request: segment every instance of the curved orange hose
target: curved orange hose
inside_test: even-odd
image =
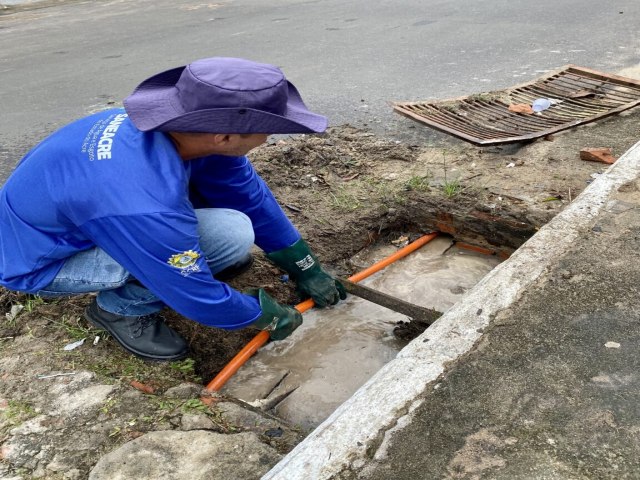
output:
[[[241,350],[216,376],[212,381],[207,384],[206,390],[210,392],[219,391],[226,383],[251,356],[269,340],[269,331],[262,331],[250,341]],[[423,236],[389,256],[360,272],[348,278],[353,282],[358,282],[381,270],[390,264],[406,256],[424,245],[437,236],[437,233],[432,233]],[[312,299],[308,299],[294,306],[301,314],[313,307],[314,303]]]

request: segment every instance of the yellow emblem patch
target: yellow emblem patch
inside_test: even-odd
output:
[[[169,258],[168,263],[172,266],[181,269],[185,269],[190,267],[194,265],[199,257],[201,257],[199,253],[192,250],[190,250],[180,253],[174,255]]]

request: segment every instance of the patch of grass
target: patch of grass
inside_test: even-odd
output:
[[[459,194],[462,190],[462,188],[459,179],[449,180],[447,176],[447,160],[446,155],[447,151],[443,149],[443,160],[444,182],[442,187],[444,195],[448,198],[452,198]]]
[[[28,313],[32,312],[39,306],[45,303],[43,298],[38,296],[28,294],[24,300],[24,310]]]
[[[84,338],[93,338],[103,332],[86,324],[80,317],[74,316],[63,315],[60,320],[49,320],[54,324],[63,329],[68,337],[73,340],[80,340]]]
[[[406,186],[401,185],[400,182],[395,183],[391,181],[383,180],[375,178],[369,178],[365,180],[370,194],[366,198],[374,197],[381,203],[388,206],[401,205],[405,205],[407,200],[404,193]]]
[[[101,362],[94,365],[92,369],[95,373],[101,374],[106,376],[124,378],[141,378],[145,379],[150,374],[152,370],[151,366],[146,364],[143,360],[124,352],[111,352],[101,358]]]
[[[171,369],[182,373],[186,375],[195,375],[195,360],[191,358],[187,358],[180,361],[171,362],[170,365]]]
[[[189,399],[184,402],[181,407],[182,411],[186,413],[190,412],[209,413],[210,411],[207,405],[204,404],[201,400],[197,399]]]
[[[405,184],[405,186],[408,190],[417,191],[428,191],[430,188],[430,182],[431,178],[427,175],[423,176],[416,175],[411,177]]]
[[[27,420],[36,416],[37,414],[33,406],[29,402],[14,400],[9,400],[7,408],[3,411],[1,413],[7,421],[9,426],[17,425]]]
[[[115,341],[109,338],[104,341],[110,343],[108,347],[102,346],[103,350],[86,349],[75,356],[76,368],[84,368],[97,374],[103,381],[111,383],[121,381],[137,380],[144,383],[152,381],[155,386],[162,387],[173,386],[184,381],[196,383],[202,383],[202,379],[195,373],[195,362],[192,358],[177,362],[147,362],[122,350],[115,345]],[[75,352],[64,352],[68,355]]]
[[[330,192],[332,206],[338,210],[347,211],[351,211],[359,209],[362,205],[360,201],[357,197],[343,189],[339,189],[336,193]]]
[[[100,411],[106,415],[110,412],[112,408],[118,404],[118,400],[114,398],[109,398],[104,401],[103,405],[100,409]]]
[[[450,181],[445,181],[443,185],[443,191],[444,195],[448,198],[453,198],[461,192],[462,188],[458,179]]]

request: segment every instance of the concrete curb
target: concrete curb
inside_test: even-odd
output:
[[[301,443],[262,478],[263,480],[330,479],[349,467],[362,468],[370,459],[384,455],[385,445],[392,433],[411,422],[411,412],[422,403],[421,393],[445,371],[445,364],[455,360],[473,348],[494,316],[517,301],[530,285],[551,265],[555,264],[571,247],[576,238],[583,233],[593,219],[606,208],[610,196],[622,185],[640,176],[640,142],[638,142],[602,175],[584,190],[579,197],[523,245],[507,260],[492,271],[431,327],[402,350],[393,361],[389,362]]]

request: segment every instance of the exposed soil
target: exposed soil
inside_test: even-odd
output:
[[[640,109],[566,132],[549,139],[504,147],[478,148],[453,139],[418,145],[401,143],[347,126],[332,129],[325,135],[281,139],[260,148],[252,156],[252,162],[273,190],[281,205],[327,267],[341,276],[355,273],[349,258],[373,242],[389,242],[403,235],[413,238],[430,231],[440,231],[453,236],[456,241],[480,247],[505,258],[575,198],[607,165],[579,160],[579,149],[589,147],[611,147],[618,157],[638,140]],[[37,389],[35,375],[53,372],[90,371],[104,383],[127,385],[132,380],[140,381],[160,392],[183,382],[206,384],[257,331],[250,329],[230,332],[204,327],[167,311],[167,320],[191,342],[191,360],[169,364],[157,364],[140,361],[123,352],[113,340],[89,327],[82,318],[82,311],[90,297],[48,301],[4,291],[0,296],[3,314],[17,304],[25,307],[16,318],[3,318],[0,322],[0,358],[22,363],[20,367],[0,367],[0,442],[4,442],[10,429],[31,416]],[[281,301],[292,304],[298,301],[292,283],[281,280],[282,273],[257,252],[253,269],[228,282],[237,289],[261,286]],[[112,442],[101,447],[105,452],[142,431],[138,426],[126,434],[109,436]],[[62,351],[64,344],[87,337],[85,344],[72,351]],[[277,447],[286,452],[296,442],[288,440]],[[160,421],[146,425],[147,430],[159,429]],[[97,335],[101,338],[95,347],[92,343]],[[79,471],[86,472],[88,459]],[[67,432],[71,440],[75,432]]]

